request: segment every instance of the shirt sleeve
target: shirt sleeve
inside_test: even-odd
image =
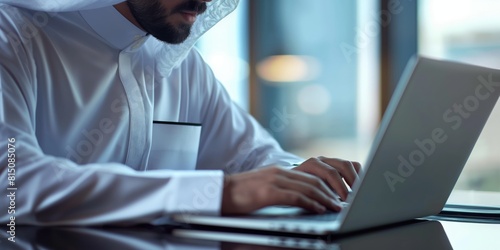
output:
[[[222,84],[218,81],[209,67],[203,60],[197,51],[193,50],[190,60],[198,61],[201,69],[199,73],[204,78],[203,83],[206,89],[202,95],[207,95],[202,104],[201,118],[203,126],[200,142],[200,148],[197,169],[214,168],[214,166],[219,166],[223,169],[225,173],[236,173],[273,165],[284,167],[291,167],[295,164],[303,161],[303,159],[297,156],[283,150],[275,139],[249,114],[232,101]]]
[[[18,225],[86,225],[150,223],[159,218],[175,213],[196,213],[217,214],[220,210],[222,191],[223,174],[220,170],[191,172],[162,170],[149,172],[138,172],[122,164],[114,163],[78,165],[64,158],[60,158],[45,154],[38,144],[35,123],[37,114],[37,98],[56,98],[45,96],[37,96],[37,66],[33,59],[31,43],[14,43],[14,38],[19,36],[19,29],[14,26],[19,22],[0,15],[0,187],[1,191],[0,206],[0,223],[4,225],[13,221]]]

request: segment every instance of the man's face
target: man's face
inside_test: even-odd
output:
[[[207,6],[204,0],[128,0],[127,2],[130,9],[135,18],[142,27],[150,34],[162,41],[173,44],[177,44],[181,43],[189,36],[191,28],[196,19],[196,16],[206,11]]]

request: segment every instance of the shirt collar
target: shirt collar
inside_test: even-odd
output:
[[[120,13],[112,6],[90,10],[80,11],[80,14],[96,33],[102,37],[108,44],[117,49],[123,50],[132,45],[133,49],[139,48],[147,39],[147,33],[133,24]]]

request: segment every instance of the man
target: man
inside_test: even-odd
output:
[[[257,122],[233,103],[196,50],[191,47],[203,33],[236,7],[237,0],[154,0],[52,1],[32,0],[26,1],[0,0],[0,22],[1,139],[2,184],[3,191],[8,188],[8,198],[1,198],[1,207],[12,207],[9,212],[0,215],[2,223],[14,220],[19,224],[50,225],[81,225],[151,223],[156,219],[172,213],[205,213],[244,214],[269,205],[293,205],[320,213],[330,210],[340,211],[339,199],[347,199],[347,188],[343,180],[352,186],[360,169],[359,163],[324,157],[311,158],[292,170],[291,165],[304,160],[282,150]],[[173,141],[199,131],[199,146],[186,149],[187,141]],[[195,147],[197,159],[192,165],[182,160],[170,162]],[[165,151],[164,145],[173,146]]]

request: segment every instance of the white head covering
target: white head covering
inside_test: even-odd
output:
[[[9,5],[35,10],[49,12],[77,11],[82,10],[94,9],[112,5],[125,1],[123,0],[0,0],[0,3],[4,3]]]
[[[175,67],[185,58],[198,39],[208,30],[230,13],[237,7],[239,0],[214,0],[211,2],[207,3],[207,9],[202,15],[198,16],[197,20],[193,26],[189,37],[181,44],[176,45],[159,42],[158,45],[157,71],[162,76],[167,76],[171,71]],[[94,9],[112,5],[125,1],[123,0],[0,0],[0,3],[4,3],[10,5],[35,10],[49,12],[53,12],[76,11]]]

